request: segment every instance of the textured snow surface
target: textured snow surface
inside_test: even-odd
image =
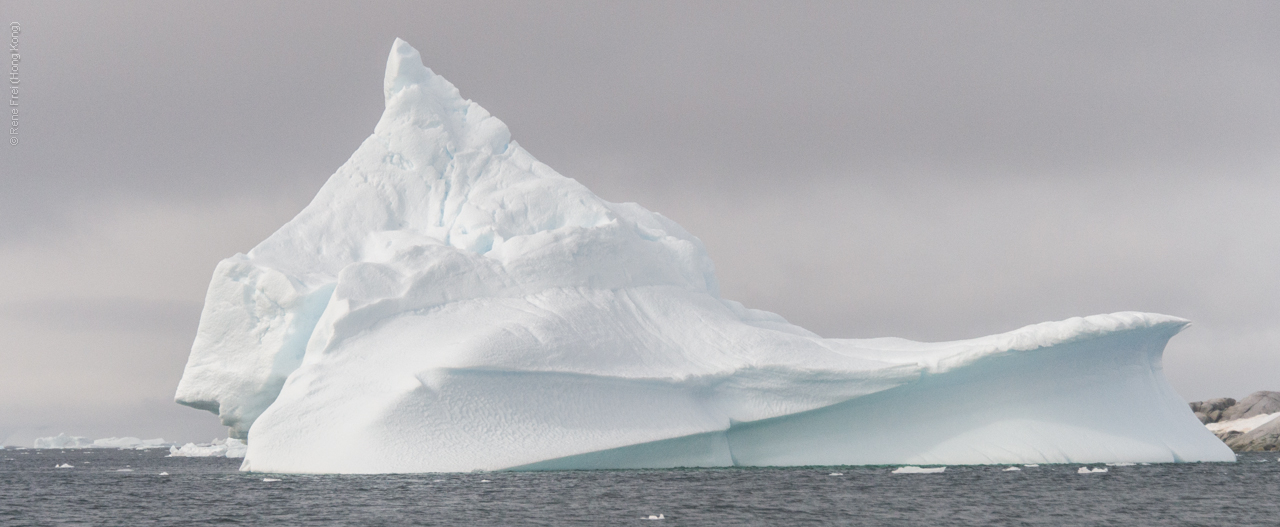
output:
[[[217,413],[234,437],[249,438],[243,469],[279,472],[393,472],[752,465],[902,464],[1232,460],[1231,452],[1199,423],[1163,378],[1159,361],[1165,344],[1187,321],[1162,315],[1123,312],[1035,325],[1000,335],[947,343],[920,343],[891,338],[863,340],[824,339],[777,316],[720,298],[713,266],[701,242],[671,220],[631,203],[609,203],[538,161],[511,139],[507,126],[422,65],[417,50],[396,39],[384,79],[385,112],[371,134],[301,213],[251,251],[224,260],[215,268],[192,352],[177,391],[178,402]]]

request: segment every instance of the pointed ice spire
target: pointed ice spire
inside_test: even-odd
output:
[[[384,97],[387,102],[404,87],[416,84],[426,84],[435,76],[433,72],[424,66],[419,51],[403,40],[397,37],[394,42],[388,59],[384,81]]]

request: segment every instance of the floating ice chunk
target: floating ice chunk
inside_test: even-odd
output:
[[[1002,470],[1006,472],[1015,471],[1021,471],[1021,469],[1017,467],[1009,467]]]
[[[74,468],[71,464],[65,463],[57,465],[56,466],[55,468]]]
[[[1108,472],[1108,468],[1095,468],[1091,469],[1087,467],[1080,467],[1077,472],[1079,474],[1105,473]]]
[[[837,472],[832,472],[834,473],[830,473],[829,476],[842,476],[845,474]]]
[[[660,514],[658,515],[649,515],[640,519],[644,520],[662,520],[666,519],[664,514]]]
[[[281,479],[273,478],[263,478],[262,481],[265,482],[277,482],[281,481]]]
[[[489,483],[490,481],[491,480],[483,479],[479,481],[481,482],[479,483]]]
[[[1040,466],[1037,464],[1025,464],[1023,465],[1024,467],[1035,468]]]
[[[125,469],[117,469],[116,472],[133,472],[133,469],[127,468],[123,468]]]
[[[157,475],[161,476],[169,476],[170,474],[166,472],[162,472]]]
[[[916,466],[903,466],[891,472],[894,474],[926,474],[943,473],[947,467],[923,468]]]

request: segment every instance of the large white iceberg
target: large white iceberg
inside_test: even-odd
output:
[[[1160,368],[1164,345],[1187,321],[1159,314],[1119,313],[1040,324],[981,339],[925,344],[898,339],[824,339],[777,316],[720,297],[712,264],[700,241],[670,220],[633,203],[609,203],[538,161],[511,139],[507,126],[422,64],[417,50],[397,38],[383,80],[386,109],[372,134],[299,215],[251,251],[223,260],[214,271],[193,349],[177,391],[177,402],[217,413],[234,437],[249,439],[243,469],[278,472],[393,472],[755,465],[926,464],[1233,460],[1232,452],[1203,427],[1167,383]]]

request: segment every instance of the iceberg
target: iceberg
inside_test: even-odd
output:
[[[78,436],[69,436],[61,432],[58,436],[37,438],[34,442],[34,449],[77,449],[90,448],[113,449],[131,449],[140,450],[169,447],[170,443],[161,438],[149,439],[142,439],[135,437],[115,437],[92,440]]]
[[[1188,321],[1164,315],[1124,312],[1034,325],[999,335],[955,342],[923,343],[899,339],[826,339],[771,314],[720,297],[714,267],[701,241],[672,221],[633,203],[611,203],[538,161],[513,140],[506,125],[423,65],[417,50],[398,38],[392,46],[384,80],[385,111],[369,136],[298,215],[250,251],[225,259],[215,268],[192,349],[175,396],[178,403],[216,413],[235,439],[248,439],[242,470],[284,473],[374,473],[714,466],[1232,461],[1235,456],[1199,422],[1168,384],[1160,367],[1164,346]]]
[[[215,439],[208,443],[188,443],[180,447],[176,445],[170,446],[170,454],[166,457],[213,457],[244,458],[247,448],[245,442],[232,438],[223,438]]]
[[[162,448],[171,446],[163,438],[147,439],[141,439],[134,437],[114,437],[110,438],[98,439],[92,443],[91,448],[101,448],[132,449],[141,450],[155,448]]]
[[[64,449],[89,448],[94,442],[85,437],[77,436],[69,436],[63,432],[58,435],[49,437],[43,437],[35,439],[33,447],[37,449]]]

